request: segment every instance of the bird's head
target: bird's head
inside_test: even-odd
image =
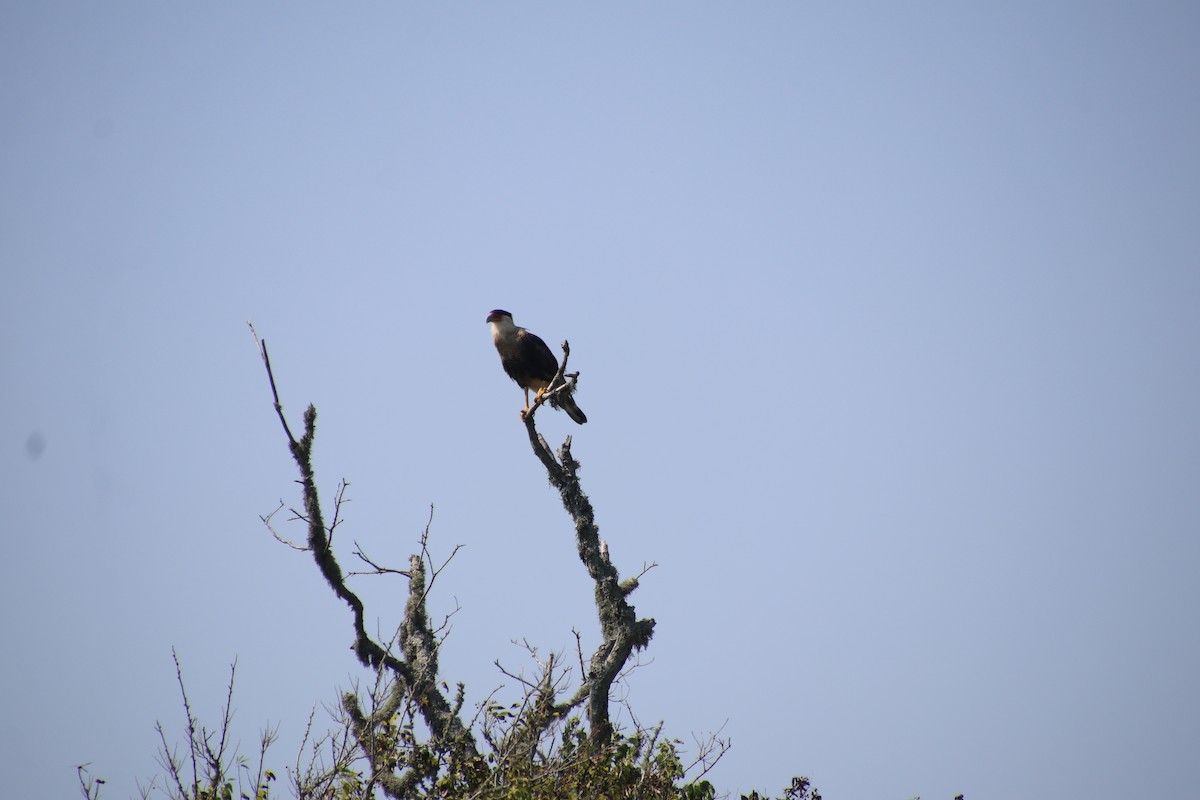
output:
[[[509,312],[497,309],[490,312],[487,317],[487,321],[490,325],[492,337],[495,342],[512,339],[517,333],[517,329]]]

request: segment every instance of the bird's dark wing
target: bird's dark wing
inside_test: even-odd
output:
[[[544,388],[553,379],[558,369],[558,363],[553,353],[541,338],[521,328],[518,333],[518,352],[517,357],[528,380],[530,388],[539,389]],[[519,379],[518,384],[525,385]]]
[[[521,387],[527,389],[540,390],[545,388],[557,372],[558,366],[556,358],[542,339],[524,329],[518,329],[515,337],[509,340],[496,342],[504,371]]]

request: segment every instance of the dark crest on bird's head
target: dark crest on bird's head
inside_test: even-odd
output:
[[[499,309],[491,311],[488,315],[486,320],[488,323],[498,321],[500,318],[505,317],[512,318],[511,312]]]

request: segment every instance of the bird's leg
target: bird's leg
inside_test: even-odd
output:
[[[525,408],[523,409],[523,413],[528,411],[530,407],[529,392],[528,388],[524,388],[525,404]]]

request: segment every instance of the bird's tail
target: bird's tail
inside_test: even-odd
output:
[[[551,399],[558,399],[558,404],[561,409],[565,411],[572,420],[581,425],[587,423],[587,418],[583,411],[579,408],[571,394],[567,393],[562,393],[556,398]]]

